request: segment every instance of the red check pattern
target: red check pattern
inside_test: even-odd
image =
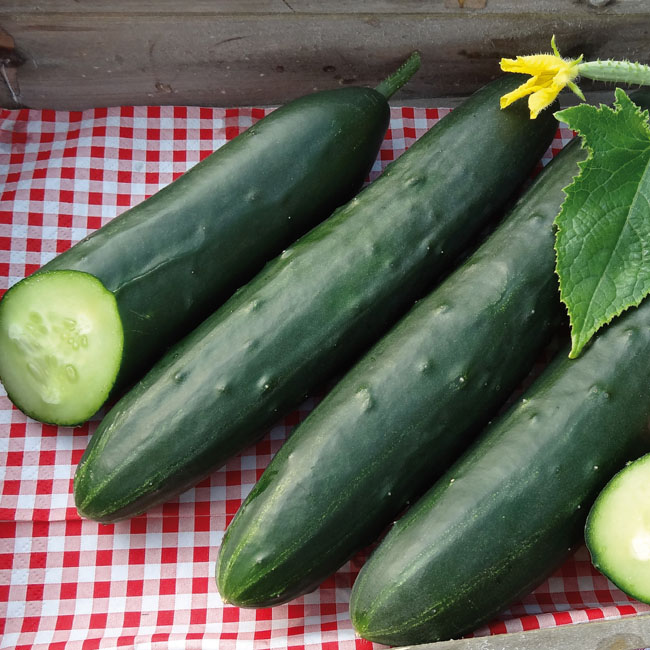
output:
[[[290,431],[315,405],[314,397],[273,427],[264,439],[178,499],[133,520],[108,526],[79,519],[72,500],[72,476],[97,420],[75,430],[37,424],[13,408],[2,389],[0,401],[0,648],[47,650],[91,650],[107,648],[167,648],[231,650],[273,648],[304,648],[310,650],[369,650],[378,646],[354,637],[347,610],[351,585],[365,557],[362,553],[312,593],[274,609],[246,610],[224,605],[212,580],[216,555],[224,530],[242,501]],[[96,228],[165,185],[268,112],[260,108],[223,109],[176,107],[126,107],[75,112],[0,110],[0,293]],[[491,634],[648,612],[650,608],[630,600],[593,569],[583,548],[536,591],[477,634]],[[449,109],[394,108],[389,132],[371,174],[372,179]],[[544,159],[548,161],[572,135],[561,129]]]

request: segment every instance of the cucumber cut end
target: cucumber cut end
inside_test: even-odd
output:
[[[629,464],[610,481],[597,498],[589,514],[585,529],[585,540],[595,567],[629,596],[645,603],[650,603],[650,453]]]
[[[67,426],[78,425],[90,418],[105,402],[114,384],[122,359],[123,329],[115,297],[96,277],[81,271],[62,270],[37,273],[19,282],[7,292],[0,304],[0,378],[12,402],[27,415],[42,422]]]

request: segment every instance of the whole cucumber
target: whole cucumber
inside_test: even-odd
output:
[[[363,567],[353,587],[349,610],[355,630],[364,638],[391,645],[423,643],[458,637],[474,630],[533,589],[568,557],[573,548],[582,542],[587,511],[604,485],[628,461],[637,457],[650,447],[650,301],[608,325],[576,361],[568,358],[568,348],[557,357],[510,410],[488,427],[479,439],[391,529]],[[637,91],[631,98],[643,109],[650,107],[650,93]]]
[[[196,326],[280,251],[356,194],[375,160],[388,125],[390,113],[387,98],[410,77],[420,64],[417,53],[376,89],[349,87],[306,95],[277,109],[146,200],[123,213],[42,267],[37,274],[15,285],[0,304],[0,376],[11,399],[24,412],[38,420],[65,425],[76,425],[92,416],[111,394],[115,395],[140,376],[175,343]],[[97,281],[106,291],[98,301]]]
[[[493,423],[475,445],[397,522],[364,565],[354,585],[350,603],[353,626],[363,638],[391,645],[414,644],[458,637],[486,623],[513,602],[527,594],[564,561],[577,544],[582,543],[585,518],[598,493],[618,470],[650,448],[650,301],[611,324],[577,360],[568,359],[565,349],[508,413]]]
[[[575,140],[546,167],[501,225],[466,262],[415,307],[355,365],[296,430],[277,453],[227,529],[219,554],[217,581],[223,600],[245,607],[262,607],[282,603],[311,590],[364,546],[372,542],[405,506],[433,483],[461,453],[532,366],[563,312],[554,273],[553,222],[564,199],[563,189],[579,172],[578,163],[587,156]]]
[[[549,113],[532,122],[522,106],[499,110],[499,97],[521,81],[519,77],[504,77],[482,89],[440,121],[366,189],[282,254],[161,360],[105,417],[81,460],[75,479],[75,501],[81,515],[101,521],[112,521],[137,514],[186,490],[258,438],[265,428],[298,403],[306,394],[333,376],[376,339],[452,264],[457,255],[499,210],[528,175],[552,139],[558,125]]]

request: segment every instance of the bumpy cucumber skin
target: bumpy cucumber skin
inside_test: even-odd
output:
[[[222,598],[235,605],[259,607],[282,603],[312,589],[360,549],[377,537],[410,500],[417,498],[451,464],[528,371],[563,313],[554,272],[553,221],[564,199],[563,189],[579,171],[578,163],[587,156],[575,140],[544,171],[495,233],[455,272],[423,300],[343,378],[280,449],[226,531],[219,555],[217,581]]]
[[[498,98],[522,80],[507,76],[482,89],[441,121],[386,170],[382,176],[270,264],[165,357],[106,415],[82,458],[75,477],[75,501],[82,516],[101,521],[113,521],[137,514],[186,490],[258,438],[263,431],[319,384],[333,376],[389,327],[445,268],[502,205],[527,175],[550,142],[558,124],[548,115],[531,122],[524,106],[500,111]]]
[[[352,87],[310,94],[281,107],[217,150],[169,185],[99,229],[44,266],[43,270],[70,269],[92,273],[116,296],[125,332],[123,361],[115,392],[146,371],[165,351],[219,306],[235,289],[254,276],[268,260],[354,195],[372,166],[388,126],[390,114],[387,100],[376,90]]]
[[[565,350],[504,417],[494,423],[485,434],[389,532],[359,573],[351,595],[351,617],[356,630],[362,637],[382,643],[401,645],[453,638],[477,628],[535,587],[565,559],[574,546],[581,542],[587,511],[603,486],[626,462],[641,455],[650,446],[650,363],[650,303],[645,303],[610,325],[577,360],[569,360]]]

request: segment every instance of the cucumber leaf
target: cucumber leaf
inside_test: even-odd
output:
[[[642,111],[617,87],[614,107],[581,104],[555,113],[556,117],[580,135],[588,152],[586,160],[580,164],[580,173],[565,190],[566,197],[556,221],[556,269],[560,283],[560,297],[567,307],[571,328],[572,349],[569,356],[575,358],[599,329],[625,310],[640,303],[650,292],[650,130],[647,111]]]

